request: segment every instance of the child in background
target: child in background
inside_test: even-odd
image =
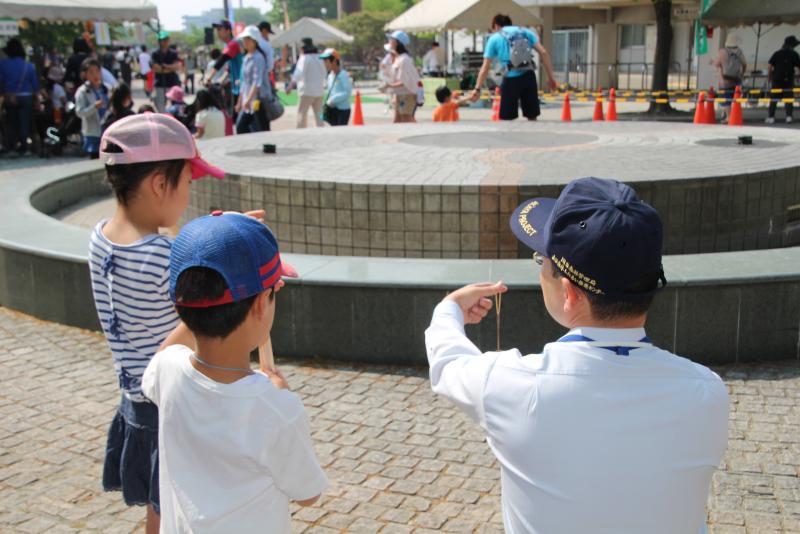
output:
[[[118,203],[113,218],[99,222],[91,235],[89,250],[90,270],[93,294],[100,322],[111,351],[122,395],[119,408],[109,428],[103,471],[103,487],[105,491],[121,491],[126,505],[147,505],[146,534],[155,534],[159,530],[158,459],[158,410],[141,392],[141,379],[147,364],[162,344],[175,342],[191,346],[195,343],[192,335],[181,323],[168,296],[169,264],[172,240],[159,234],[159,227],[174,226],[189,203],[189,181],[208,174],[221,179],[225,173],[201,159],[191,135],[185,127],[172,117],[162,114],[132,115],[114,123],[105,132],[99,144],[109,183]]]
[[[64,113],[67,101],[67,95],[65,90],[59,81],[48,77],[47,83],[47,87],[52,106],[53,118],[53,122],[56,126],[60,126],[63,123]]]
[[[180,121],[185,124],[186,110],[186,105],[184,101],[184,92],[182,88],[176,85],[170,88],[165,95],[170,102],[164,111]]]
[[[196,106],[195,127],[196,129],[195,138],[210,139],[225,136],[225,117],[211,93],[206,89],[200,89],[196,95],[194,105]]]
[[[425,91],[423,83],[421,78],[417,85],[417,107],[423,107],[425,103]]]
[[[103,121],[102,128],[104,132],[110,125],[119,120],[134,114],[132,107],[133,103],[131,91],[128,85],[124,83],[121,83],[113,89],[110,100],[110,109]]]
[[[81,120],[81,133],[83,137],[83,150],[92,159],[97,159],[99,155],[99,144],[102,131],[101,122],[109,107],[109,90],[102,82],[100,63],[96,59],[88,58],[81,65],[81,74],[85,81],[80,86],[75,95],[75,112]]]
[[[169,292],[183,323],[195,336],[197,348],[175,344],[156,354],[146,369],[142,385],[144,393],[158,406],[168,406],[159,421],[160,489],[162,500],[162,532],[251,533],[290,534],[290,500],[304,506],[314,504],[328,483],[314,452],[307,415],[299,395],[290,392],[282,374],[271,368],[264,374],[251,370],[250,352],[268,341],[275,314],[275,294],[284,286],[280,276],[296,276],[296,272],[280,257],[276,238],[264,224],[240,214],[216,212],[187,223],[174,242],[170,264]]]
[[[471,100],[469,95],[453,97],[450,89],[445,86],[440,86],[435,92],[437,100],[440,104],[433,112],[433,122],[451,122],[459,120],[458,108],[468,104]]]

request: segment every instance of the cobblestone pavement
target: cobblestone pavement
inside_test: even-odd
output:
[[[301,394],[310,413],[317,453],[332,482],[319,505],[294,511],[295,532],[502,532],[497,465],[483,440],[481,432],[447,402],[432,396],[424,369],[328,366],[296,361],[278,361],[293,388]],[[43,322],[0,307],[0,531],[6,533],[127,532],[142,530],[143,508],[126,508],[117,494],[105,494],[98,488],[105,432],[117,402],[115,380],[106,344],[99,334]],[[785,362],[779,364],[719,367],[731,391],[732,407],[729,448],[720,470],[714,478],[709,515],[713,533],[800,531],[800,363]]]

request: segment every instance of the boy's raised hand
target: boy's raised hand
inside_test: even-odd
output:
[[[257,210],[253,210],[245,212],[244,211],[244,215],[254,218],[263,224],[264,222],[265,224],[265,210],[261,209]]]
[[[283,389],[290,390],[288,383],[282,373],[276,368],[267,368],[262,370],[270,379],[275,387],[279,389]]]
[[[488,313],[492,307],[492,301],[488,298],[495,295],[504,293],[509,289],[501,282],[492,283],[486,282],[467,285],[451,293],[445,297],[445,300],[450,300],[456,302],[462,310],[466,324],[478,324]]]

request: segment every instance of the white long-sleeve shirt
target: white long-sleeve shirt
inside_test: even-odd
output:
[[[299,96],[320,97],[324,95],[324,90],[327,73],[323,63],[316,54],[302,54],[299,58],[292,76],[292,79],[296,84]]]
[[[699,533],[705,526],[705,509],[711,477],[722,458],[727,442],[728,400],[725,384],[709,369],[644,342],[644,329],[577,328],[569,333],[598,341],[558,342],[546,344],[542,353],[524,356],[517,350],[483,353],[465,336],[462,310],[453,301],[444,301],[437,306],[425,335],[433,391],[450,399],[486,430],[488,444],[501,465],[502,502],[505,531],[511,534],[592,532],[597,533]],[[630,347],[629,355],[620,355],[607,347]]]
[[[440,48],[431,48],[423,57],[423,72],[438,72],[442,70],[444,64],[443,57],[444,55]]]

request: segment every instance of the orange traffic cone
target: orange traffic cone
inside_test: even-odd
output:
[[[500,121],[500,108],[501,92],[498,86],[495,91],[495,96],[494,101],[492,107],[493,114],[492,115],[492,121]]]
[[[706,124],[717,124],[714,105],[715,95],[712,87],[709,91],[709,94],[707,98],[704,112],[703,123]]]
[[[598,97],[596,100],[593,117],[593,121],[602,121],[604,120],[602,104],[602,97]]]
[[[705,96],[705,92],[701,91],[698,96],[694,117],[693,124],[704,124]]]
[[[741,86],[737,86],[735,91],[731,108],[730,116],[728,122],[728,126],[743,126],[743,118],[741,104],[739,100],[741,97]]]
[[[354,103],[354,107],[355,107],[352,124],[355,126],[364,126],[364,121],[361,100],[360,91],[356,91]]]
[[[609,91],[609,99],[608,108],[605,121],[617,121],[617,114],[615,98],[616,99],[615,89],[611,88]]]
[[[569,93],[565,93],[563,101],[561,120],[564,122],[569,122],[572,120]]]

